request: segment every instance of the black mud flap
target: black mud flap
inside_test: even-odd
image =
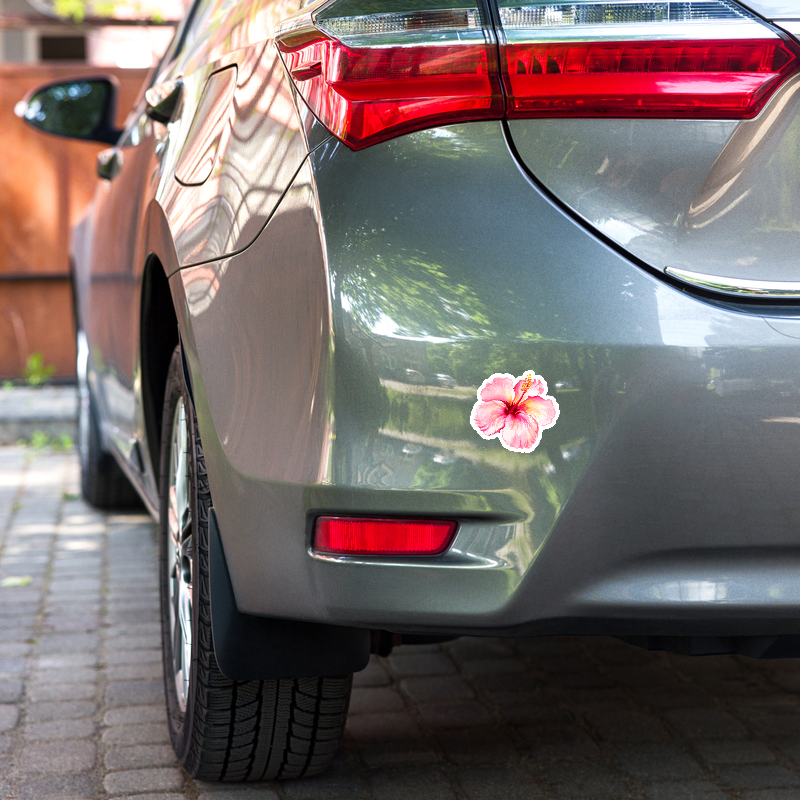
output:
[[[222,544],[215,512],[212,507],[209,516],[210,588],[212,628],[216,659],[221,672],[230,680],[256,680],[285,678],[338,676],[360,671],[366,667],[370,654],[370,630],[364,629],[260,617],[241,613],[237,606]]]

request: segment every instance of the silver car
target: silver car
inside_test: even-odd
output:
[[[697,654],[800,655],[800,502],[797,488],[800,445],[800,60],[800,3],[762,0],[512,2],[504,0],[197,0],[121,131],[114,128],[114,81],[95,78],[42,87],[20,104],[19,114],[47,133],[104,142],[95,200],[73,234],[72,254],[79,333],[80,450],[85,498],[104,509],[142,502],[159,522],[165,683],[173,746],[188,772],[210,781],[313,775],[330,764],[345,722],[352,673],[394,645],[469,635],[606,634],[648,647]]]

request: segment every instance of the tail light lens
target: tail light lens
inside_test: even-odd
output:
[[[337,517],[319,517],[316,524],[313,547],[316,552],[345,555],[433,555],[442,553],[449,547],[456,529],[455,521],[430,520],[380,519]]]
[[[463,0],[407,0],[401,5],[415,10],[364,13],[376,4],[362,0],[319,1],[280,26],[275,40],[296,88],[322,123],[353,150],[406,133],[449,123],[490,119],[553,116],[748,118],[755,116],[775,89],[798,68],[799,48],[731,0],[667,0],[663,2],[590,2],[517,4],[512,0],[499,0],[499,46],[493,28],[478,5],[470,6]],[[445,6],[461,2],[460,7],[426,9],[424,5]]]
[[[503,78],[509,118],[550,116],[685,117],[740,119],[754,117],[780,82],[797,68],[797,51],[747,11],[726,0],[701,0],[697,2],[613,3],[581,3],[519,6],[501,0],[500,17],[505,44],[501,49]]]
[[[478,7],[424,10],[398,13],[359,14],[355,0],[340,0],[282,25],[275,40],[298,90],[323,125],[355,150],[404,133],[451,122],[503,118],[504,108],[494,34]]]

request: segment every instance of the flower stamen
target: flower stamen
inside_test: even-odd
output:
[[[514,397],[512,403],[508,406],[510,414],[511,413],[515,412],[518,408],[521,402],[525,399],[526,395],[532,384],[534,379],[534,374],[533,372],[526,373],[518,391]]]

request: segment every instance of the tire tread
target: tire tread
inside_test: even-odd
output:
[[[195,695],[191,717],[192,726],[181,761],[192,777],[210,781],[252,781],[295,778],[319,774],[327,769],[333,759],[345,724],[351,689],[351,676],[243,681],[231,681],[220,672],[214,653],[209,588],[208,518],[211,499],[203,452],[195,417],[191,414],[193,429],[197,527],[195,538],[198,549],[196,561],[199,571],[194,613],[198,614],[196,659],[193,663]],[[167,396],[173,382],[182,378],[181,352],[175,350],[167,384]],[[171,415],[168,398],[165,402],[164,429],[168,432]],[[165,654],[165,681],[170,679],[167,675],[169,660]]]

